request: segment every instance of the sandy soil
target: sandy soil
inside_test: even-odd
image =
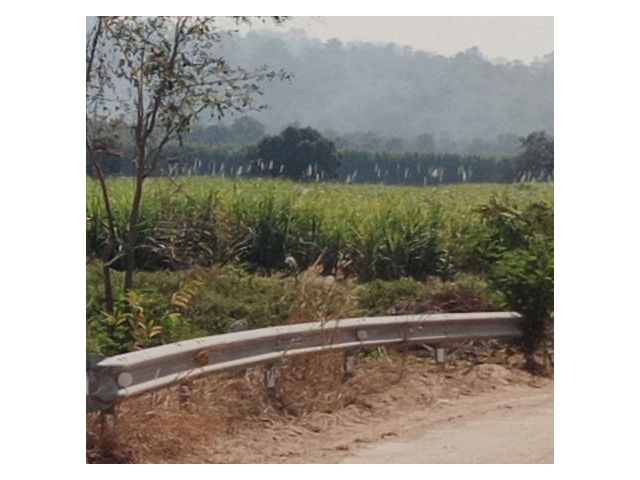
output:
[[[548,385],[540,390],[524,387],[511,387],[495,393],[485,393],[478,397],[459,399],[439,412],[408,414],[392,420],[389,431],[395,435],[373,443],[370,447],[359,449],[342,458],[342,463],[554,463],[553,416],[553,385]]]

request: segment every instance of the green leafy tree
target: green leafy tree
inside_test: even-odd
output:
[[[534,132],[520,139],[521,145],[523,151],[517,160],[518,175],[523,179],[528,180],[552,180],[554,173],[554,140],[543,131]]]
[[[257,146],[256,171],[263,172],[269,175],[286,177],[294,179],[308,179],[315,180],[336,178],[340,163],[339,156],[334,143],[324,137],[317,131],[311,128],[304,128],[288,127],[279,135],[265,137]]]
[[[274,71],[265,66],[249,70],[230,64],[218,54],[216,48],[223,38],[234,31],[220,27],[216,17],[99,17],[87,35],[87,118],[107,124],[119,122],[127,126],[134,146],[135,167],[134,189],[123,248],[118,255],[123,257],[125,262],[124,291],[132,289],[139,227],[139,218],[145,179],[154,173],[168,142],[173,139],[180,140],[199,116],[206,114],[220,118],[228,114],[263,108],[255,104],[254,97],[261,92],[260,85],[264,80],[287,77],[287,73]],[[249,22],[248,17],[235,17],[237,22]],[[283,22],[283,17],[270,17],[275,23]],[[96,149],[90,145],[88,133],[87,148],[89,152]]]

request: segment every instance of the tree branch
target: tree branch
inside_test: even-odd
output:
[[[103,20],[102,17],[97,17],[97,23],[93,37],[93,41],[91,42],[91,46],[89,56],[87,60],[86,71],[86,84],[88,85],[90,81],[92,68],[99,39],[102,33]]]

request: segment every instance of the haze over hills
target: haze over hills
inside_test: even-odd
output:
[[[407,139],[429,132],[441,146],[451,140],[469,143],[474,139],[487,140],[506,135],[523,136],[535,130],[553,131],[553,52],[529,64],[518,62],[501,63],[488,60],[476,47],[449,57],[390,44],[346,43],[334,39],[325,42],[307,37],[303,32],[283,33],[264,31],[254,31],[242,36],[226,38],[221,46],[222,53],[231,63],[249,67],[266,64],[275,69],[283,69],[294,75],[290,82],[275,82],[264,85],[265,95],[259,99],[269,105],[270,109],[250,114],[253,118],[266,125],[268,133],[275,133],[294,122],[342,135],[357,132],[375,132],[382,135]]]

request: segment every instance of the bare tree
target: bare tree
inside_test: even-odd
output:
[[[289,78],[285,72],[276,72],[265,66],[250,70],[231,65],[217,53],[216,48],[225,36],[234,34],[237,30],[221,27],[218,17],[100,17],[87,39],[87,105],[93,105],[90,116],[97,130],[110,127],[112,132],[118,124],[125,125],[130,133],[135,154],[135,182],[125,239],[121,254],[125,261],[124,291],[132,289],[144,182],[156,170],[164,148],[170,140],[181,138],[199,116],[206,114],[220,118],[231,113],[264,108],[255,103],[254,97],[261,92],[260,83],[266,80]],[[101,183],[109,225],[109,238],[115,240],[106,184],[98,163],[92,159],[96,175]],[[101,141],[90,144],[88,132],[87,148],[89,153],[106,150],[108,142]],[[281,23],[285,17],[268,17],[259,20]],[[249,17],[234,17],[235,23],[250,22]],[[115,251],[107,247],[111,258],[105,263],[113,262]],[[94,135],[102,140],[109,135]]]
[[[105,176],[101,164],[100,157],[105,154],[112,153],[120,153],[114,148],[118,141],[114,134],[115,119],[111,119],[99,110],[104,107],[104,90],[109,81],[104,54],[105,40],[105,31],[112,19],[108,17],[98,17],[95,23],[87,34],[86,51],[86,148],[95,176],[99,182],[107,221],[107,246],[104,252],[103,263],[103,279],[105,294],[105,308],[108,313],[113,313],[114,303],[110,264],[115,254],[117,241],[115,223]]]

